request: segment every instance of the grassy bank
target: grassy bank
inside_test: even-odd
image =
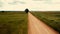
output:
[[[12,12],[8,11],[10,12],[6,11],[8,12],[0,12],[0,34],[27,34],[27,14],[25,12],[21,12],[15,11],[16,12],[10,11]]]
[[[30,12],[37,17],[39,19],[44,22],[46,22],[44,23],[48,25],[57,31],[60,32],[60,12],[51,12],[53,11],[49,12],[40,12],[36,11],[38,12]]]

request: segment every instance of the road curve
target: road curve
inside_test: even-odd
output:
[[[28,34],[60,34],[57,32],[53,29],[48,26],[38,19],[29,12],[28,15]]]

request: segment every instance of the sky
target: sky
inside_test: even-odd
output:
[[[7,11],[23,11],[27,8],[31,11],[60,11],[60,0],[0,0],[0,11],[4,10]]]

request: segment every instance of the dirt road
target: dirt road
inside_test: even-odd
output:
[[[28,13],[28,26],[29,24],[28,29],[28,34],[60,34],[45,24],[41,21],[39,20],[34,16],[30,13]]]

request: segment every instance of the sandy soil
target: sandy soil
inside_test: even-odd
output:
[[[43,24],[45,23],[41,21],[34,16],[30,13],[28,13],[28,34],[60,34],[57,32],[56,31],[45,24]]]

